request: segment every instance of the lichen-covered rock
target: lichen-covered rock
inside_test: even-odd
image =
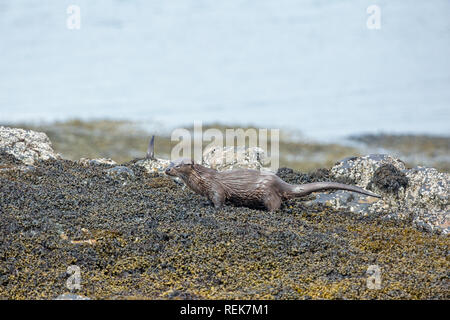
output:
[[[371,154],[371,155],[360,157],[353,157],[344,159],[340,161],[334,166],[331,169],[330,173],[334,178],[339,179],[345,178],[351,180],[360,187],[367,188],[372,180],[376,171],[381,167],[388,164],[401,171],[406,170],[405,164],[400,160],[384,154]]]
[[[227,147],[222,148],[218,147],[212,147],[204,150],[202,165],[221,171],[229,170],[239,168],[243,168],[259,170],[269,170],[263,167],[266,157],[263,149],[256,147],[252,148],[238,147],[237,148]],[[133,164],[144,167],[148,173],[154,173],[163,174],[165,169],[168,167],[171,161],[164,159],[140,159]]]
[[[20,165],[8,164],[0,164],[0,172],[5,171],[20,171],[25,173],[28,172],[35,170],[35,167],[31,165],[26,165],[18,164]],[[0,157],[1,159],[1,154]]]
[[[442,232],[444,234],[449,234],[450,230],[450,206],[448,196],[450,177],[449,173],[442,173],[433,168],[416,167],[407,171],[406,174],[409,180],[409,186],[404,199],[406,207],[414,212],[413,222],[417,227],[432,231]]]
[[[131,179],[135,177],[133,170],[125,166],[116,166],[114,167],[106,170],[107,175],[113,179],[120,180],[126,180]]]
[[[306,200],[304,204],[308,207],[313,207],[319,204],[329,206],[338,210],[341,209],[356,213],[365,216],[371,215],[375,216],[378,214],[373,208],[374,203],[381,201],[376,198],[352,192],[344,191],[340,190],[335,192],[329,193],[318,193],[315,199],[307,201]],[[386,205],[386,210],[388,207]]]
[[[229,170],[238,168],[242,168],[259,170],[263,169],[263,167],[266,157],[264,150],[258,147],[253,147],[249,148],[243,147],[224,147],[214,146],[205,150],[203,154],[203,165],[221,171]]]
[[[109,158],[104,158],[92,159],[82,158],[79,160],[80,164],[87,166],[92,165],[117,165],[117,163],[113,160]]]
[[[347,158],[335,165],[330,171],[330,177],[335,180],[344,179],[351,180],[357,185],[382,195],[380,200],[362,195],[340,191],[329,194],[319,194],[316,199],[308,204],[313,205],[317,203],[329,205],[337,209],[344,209],[364,215],[380,215],[384,217],[404,220],[411,219],[415,226],[433,232],[448,234],[450,230],[450,220],[448,194],[448,188],[450,177],[449,173],[440,173],[436,169],[419,167],[407,169],[402,161],[387,155],[371,155],[363,157]]]
[[[170,160],[164,159],[142,159],[135,162],[135,165],[143,167],[148,173],[152,173],[163,174],[165,170],[169,165],[170,164]]]
[[[65,294],[59,295],[59,296],[54,299],[56,300],[91,300],[91,299],[85,296],[78,295],[76,294],[67,293]]]
[[[0,151],[11,155],[16,159],[25,164],[32,165],[38,160],[59,159],[60,155],[54,152],[51,142],[45,133],[15,128],[0,126]]]

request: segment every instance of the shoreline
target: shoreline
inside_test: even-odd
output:
[[[361,134],[349,136],[336,142],[319,141],[303,136],[301,132],[296,132],[288,130],[280,130],[280,167],[290,167],[297,170],[308,171],[331,165],[336,161],[347,157],[368,154],[384,153],[393,155],[404,160],[410,168],[418,165],[436,168],[444,172],[450,172],[450,136],[398,134]],[[28,129],[44,132],[48,135],[53,144],[54,149],[68,159],[77,160],[83,157],[94,158],[111,158],[119,163],[126,162],[145,155],[149,137],[153,134],[157,135],[156,146],[156,153],[168,158],[171,148],[175,145],[170,140],[170,133],[172,129],[162,124],[145,125],[141,122],[124,121],[103,119],[86,121],[74,119],[66,121],[46,123],[1,123],[3,125]],[[218,123],[203,124],[203,129],[212,128],[217,128],[222,131],[226,128],[239,128],[239,126],[226,125]],[[258,128],[253,125],[241,128]],[[192,126],[185,129],[192,129]]]
[[[54,299],[70,292],[66,286],[68,266],[79,266],[82,282],[77,295],[91,299],[408,299],[448,299],[447,281],[448,277],[448,219],[439,206],[445,204],[447,175],[434,170],[405,170],[401,161],[382,155],[348,159],[333,166],[306,173],[285,168],[276,173],[285,181],[295,184],[344,178],[350,183],[358,177],[371,180],[372,187],[383,194],[383,198],[374,203],[360,195],[339,192],[323,193],[303,199],[291,199],[275,212],[226,205],[217,211],[202,197],[181,186],[163,174],[150,170],[145,166],[159,161],[137,159],[121,165],[93,160],[75,161],[64,159],[53,151],[45,134],[3,127],[5,140],[11,141],[0,154],[0,261],[0,297],[8,299]],[[375,265],[382,269],[382,286],[377,291],[367,287],[368,268]],[[404,214],[406,209],[413,209],[416,225]],[[424,228],[423,223],[436,223],[445,229]],[[411,200],[418,189],[423,189],[421,196]],[[414,211],[425,206],[430,212]],[[326,204],[333,198],[338,201],[333,205]],[[366,211],[367,205],[376,211]],[[372,164],[379,167],[373,172]]]

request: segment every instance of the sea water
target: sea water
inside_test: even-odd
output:
[[[0,123],[48,121],[71,119],[127,119],[147,123],[150,127],[157,123],[175,127],[189,126],[197,121],[298,130],[310,138],[329,140],[360,133],[407,133],[450,134],[450,1],[392,0],[351,1],[295,0],[142,0],[138,1],[112,0],[38,0],[0,0]],[[79,9],[79,28],[70,27],[74,11],[68,8],[73,5]],[[377,11],[377,27],[373,29],[373,8],[375,4]]]

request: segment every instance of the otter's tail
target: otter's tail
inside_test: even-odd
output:
[[[315,183],[311,183],[299,185],[295,185],[291,190],[292,196],[297,197],[305,196],[313,192],[336,189],[334,190],[344,190],[351,191],[370,196],[374,197],[381,198],[381,196],[356,186],[348,185],[340,183],[332,182],[317,182]]]

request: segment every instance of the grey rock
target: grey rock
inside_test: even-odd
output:
[[[104,158],[92,159],[82,158],[78,161],[82,164],[86,166],[99,165],[104,165],[102,164],[111,165],[117,165],[117,163],[113,160],[109,158]]]
[[[325,193],[318,194],[316,199],[306,204],[313,205],[317,203],[328,205],[338,209],[343,209],[363,215],[380,215],[386,218],[405,220],[410,219],[415,227],[429,231],[444,234],[449,234],[450,228],[450,220],[448,194],[448,189],[450,178],[449,173],[442,173],[433,168],[416,167],[408,170],[402,161],[387,155],[370,155],[363,157],[347,158],[336,164],[330,171],[331,176],[337,180],[351,180],[357,185],[382,195],[382,200],[357,194],[340,191],[327,194]],[[384,167],[392,170],[392,177],[383,176],[383,183],[376,183],[382,180],[377,177]]]
[[[62,157],[53,150],[51,142],[45,133],[15,128],[0,126],[0,151],[8,153],[18,160],[27,165],[33,165],[38,160],[59,159]]]
[[[447,173],[442,173],[433,168],[416,167],[412,169],[408,170],[406,174],[410,182],[410,187],[408,187],[404,198],[406,207],[414,212],[413,219],[413,224],[417,227],[430,231],[434,231],[445,234],[449,234],[450,230],[450,206],[448,196],[450,181],[450,175]]]
[[[35,167],[31,165],[19,165],[15,166],[11,165],[9,166],[1,167],[0,170],[0,172],[15,171],[19,171],[25,173],[29,173],[34,171],[35,169]]]
[[[124,180],[131,179],[135,177],[133,170],[125,166],[118,166],[105,170],[108,176],[114,179],[119,180]]]
[[[203,156],[202,165],[221,171],[239,168],[243,168],[261,170],[269,170],[263,167],[266,159],[265,153],[263,149],[256,147],[249,148],[241,147],[233,148],[235,147],[211,147],[204,151]],[[171,161],[166,159],[143,159],[136,162],[135,165],[144,167],[148,173],[156,173],[163,174],[165,169],[169,166]],[[227,160],[229,156],[230,161]]]
[[[160,175],[165,175],[164,170],[169,166],[171,161],[166,159],[159,159],[155,158],[153,159],[149,159],[145,158],[147,159],[138,160],[135,164],[135,165],[143,167],[148,173],[152,173]],[[184,188],[185,186],[184,182],[179,178],[177,177],[170,177],[174,182],[180,185]]]
[[[203,165],[221,171],[236,169],[241,168],[260,170],[264,170],[264,164],[267,159],[264,150],[258,147],[252,147],[248,148],[244,147],[222,147],[214,146],[205,150],[203,154]]]
[[[400,160],[384,154],[372,154],[367,156],[347,158],[340,161],[331,168],[330,174],[337,179],[349,179],[355,182],[359,186],[366,189],[373,178],[375,171],[381,167],[381,166],[389,164],[401,171],[406,170],[405,164]]]
[[[85,296],[84,296],[68,293],[60,295],[53,300],[91,300],[91,299]]]
[[[165,169],[169,166],[170,162],[170,160],[164,159],[143,159],[136,162],[135,165],[143,167],[148,173],[154,173],[163,174]]]

